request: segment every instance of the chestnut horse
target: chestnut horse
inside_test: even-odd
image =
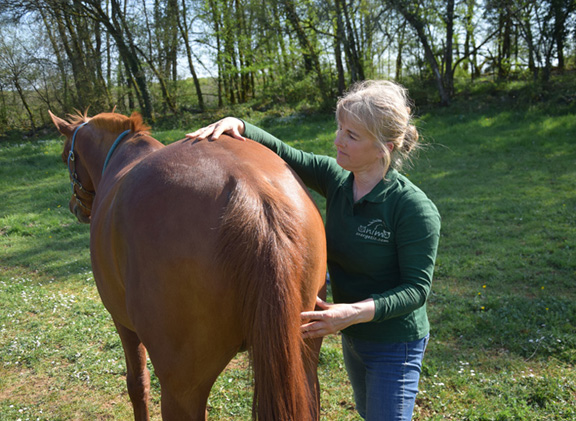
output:
[[[149,420],[148,402],[150,381],[146,365],[147,350],[161,386],[161,409],[164,420],[205,420],[210,389],[221,372],[239,351],[248,350],[253,371],[254,389],[252,416],[262,420],[306,420],[319,418],[319,393],[316,369],[321,341],[303,341],[299,330],[300,312],[315,308],[315,297],[323,289],[326,263],[325,239],[322,219],[303,185],[284,161],[258,143],[224,138],[215,142],[182,140],[166,146],[151,137],[140,115],[125,116],[113,113],[103,113],[93,117],[73,116],[67,121],[50,114],[57,128],[66,138],[62,158],[68,164],[73,190],[70,208],[80,222],[90,222],[90,249],[93,273],[102,301],[112,317],[123,344],[127,367],[127,385],[136,420]]]

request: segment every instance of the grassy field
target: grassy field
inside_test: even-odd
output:
[[[497,102],[484,106],[464,102],[442,110],[422,111],[419,125],[428,145],[407,175],[435,201],[443,217],[443,229],[432,296],[429,305],[432,328],[414,419],[497,420],[563,420],[576,418],[576,256],[576,112],[567,105],[557,104],[530,107],[513,102]],[[88,255],[88,226],[77,224],[67,208],[70,192],[66,171],[60,160],[61,140],[55,136],[46,140],[0,143],[0,420],[80,420],[131,419],[131,411],[125,387],[125,368],[121,345],[94,287]],[[344,370],[338,336],[327,337],[321,354],[322,418],[328,420],[358,420]],[[334,128],[332,116],[266,116],[253,114],[247,118],[296,146],[318,153],[331,153]],[[209,400],[209,415],[214,420],[250,419],[251,391],[246,358],[241,354],[220,377]],[[166,144],[183,136],[186,129],[153,133]],[[159,419],[159,386],[153,378],[153,419]]]

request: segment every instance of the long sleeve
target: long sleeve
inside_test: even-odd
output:
[[[322,195],[326,197],[330,186],[333,182],[338,173],[343,172],[334,159],[330,157],[317,155],[299,150],[288,145],[272,135],[261,129],[243,120],[245,127],[244,136],[257,142],[267,147],[273,151],[285,161],[299,176],[307,186]]]
[[[372,294],[376,304],[376,313],[374,321],[379,322],[412,312],[425,304],[431,289],[440,231],[440,217],[434,205],[428,200],[412,201],[408,204],[401,207],[397,213],[400,217],[397,225],[396,250],[397,248],[399,273],[402,284],[381,294]]]

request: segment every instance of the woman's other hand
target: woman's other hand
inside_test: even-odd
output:
[[[374,318],[375,312],[375,307],[374,300],[371,298],[360,302],[348,304],[329,304],[317,297],[316,305],[322,310],[318,311],[301,312],[301,316],[302,324],[300,328],[304,338],[317,338],[336,333],[354,324],[368,322]]]
[[[199,129],[191,133],[186,134],[186,137],[192,140],[204,140],[208,139],[213,140],[217,140],[223,133],[235,138],[243,141],[247,139],[242,136],[245,130],[244,123],[240,120],[234,117],[227,117],[205,127]]]

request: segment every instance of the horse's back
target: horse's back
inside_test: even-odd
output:
[[[116,210],[121,216],[118,226],[135,246],[145,238],[167,248],[171,253],[162,252],[168,260],[183,253],[187,256],[212,252],[211,247],[217,247],[215,234],[221,225],[222,218],[234,193],[236,197],[245,195],[260,196],[255,205],[267,206],[259,200],[272,200],[281,202],[291,213],[291,218],[298,218],[303,230],[312,220],[319,221],[318,213],[303,185],[287,164],[271,151],[253,141],[242,142],[234,139],[226,138],[213,142],[180,141],[156,152],[144,160],[131,171],[122,182],[115,204]]]

